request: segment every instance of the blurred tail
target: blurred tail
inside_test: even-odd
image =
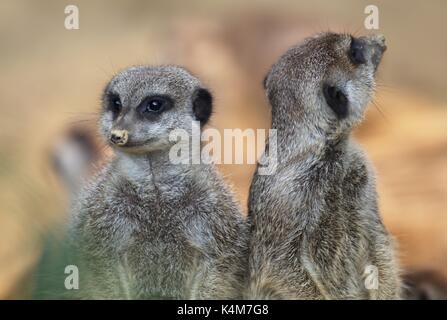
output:
[[[83,181],[93,170],[95,164],[101,157],[101,149],[94,134],[87,128],[72,128],[58,141],[54,145],[50,152],[50,163],[51,167],[66,188],[69,198],[72,198],[79,190]],[[76,264],[77,258],[77,251],[71,246],[64,227],[59,226],[58,226],[43,236],[42,240],[43,244],[43,252],[34,274],[35,279],[32,299],[58,299],[71,298],[75,297],[76,292],[65,289],[65,280],[67,276],[65,270],[68,265]]]
[[[89,130],[80,128],[72,128],[60,141],[55,144],[50,156],[53,169],[71,194],[75,194],[79,189],[83,180],[91,170],[93,165],[100,157],[100,148],[94,136]]]

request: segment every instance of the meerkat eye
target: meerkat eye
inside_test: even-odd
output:
[[[146,111],[151,112],[160,112],[162,109],[164,105],[164,101],[163,100],[158,98],[154,98],[154,99],[149,100],[146,106]]]
[[[366,62],[365,52],[364,45],[361,41],[352,37],[351,39],[351,43],[349,51],[349,57],[351,61],[354,65],[358,65],[365,64]]]
[[[144,115],[157,114],[162,112],[168,108],[172,105],[172,101],[169,97],[159,96],[154,96],[146,98],[138,107],[137,110],[139,113]]]
[[[114,115],[118,115],[121,111],[122,107],[122,104],[119,96],[115,94],[109,95],[108,108]]]
[[[332,109],[339,119],[347,118],[348,112],[348,100],[345,94],[337,87],[326,84],[323,87],[323,94],[328,105]]]

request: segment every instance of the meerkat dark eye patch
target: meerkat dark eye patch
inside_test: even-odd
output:
[[[337,87],[325,84],[323,87],[323,94],[327,103],[330,108],[334,111],[338,118],[342,119],[347,117],[348,113],[348,100],[345,94],[339,89]]]
[[[360,40],[353,37],[351,39],[351,43],[349,51],[349,57],[351,61],[354,65],[357,65],[366,64],[365,49],[364,43]]]
[[[115,118],[119,115],[120,111],[121,113],[122,105],[119,95],[115,94],[109,94],[107,98],[107,110],[111,111],[113,114],[114,118]]]
[[[149,96],[144,99],[136,109],[139,114],[147,117],[151,117],[155,115],[159,114],[173,107],[173,100],[169,96],[159,95]]]
[[[197,120],[201,122],[202,125],[207,123],[212,113],[212,105],[213,99],[211,93],[207,90],[203,88],[197,89],[193,95],[193,112]]]

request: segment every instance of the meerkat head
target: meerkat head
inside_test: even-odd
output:
[[[184,69],[176,66],[160,66],[156,67],[144,66],[137,66],[125,70],[114,76],[105,89],[103,95],[103,103],[100,120],[100,130],[103,136],[112,147],[128,153],[148,153],[152,151],[167,149],[174,143],[169,141],[170,131],[181,128],[191,134],[192,121],[199,121],[203,126],[208,120],[212,111],[212,97],[209,91],[202,86],[199,80]]]
[[[300,45],[292,48],[284,54],[274,66],[264,81],[265,88],[272,107],[273,120],[279,116],[284,121],[296,124],[313,126],[316,130],[332,136],[336,136],[350,131],[354,125],[361,121],[366,107],[372,97],[375,86],[375,74],[383,54],[386,49],[384,37],[375,35],[356,38],[348,34],[322,33],[306,40]]]

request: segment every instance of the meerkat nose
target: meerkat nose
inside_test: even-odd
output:
[[[376,36],[376,40],[381,43],[384,44],[385,44],[385,36],[382,34],[377,34]]]
[[[114,144],[121,146],[126,144],[128,141],[128,137],[129,135],[127,130],[112,130],[110,138],[110,141]]]

